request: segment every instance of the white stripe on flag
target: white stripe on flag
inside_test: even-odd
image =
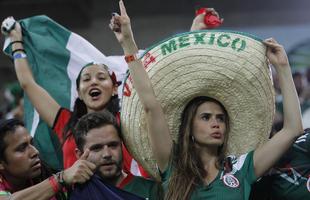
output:
[[[114,56],[108,57],[103,54],[91,44],[83,38],[75,33],[71,33],[66,47],[70,52],[70,59],[68,64],[67,71],[69,77],[71,81],[71,109],[73,108],[75,100],[77,96],[76,87],[75,81],[82,67],[88,63],[92,62],[105,64],[113,71],[114,71],[117,77],[118,81],[123,81],[124,77],[128,68],[122,56]],[[121,90],[119,90],[119,94],[121,94]]]
[[[7,47],[8,47],[11,42],[10,38],[8,37],[6,37],[3,48],[3,53]]]
[[[133,175],[137,176],[141,176],[141,175],[138,164],[133,158],[131,161],[130,171]]]
[[[32,123],[30,135],[33,137],[34,137],[36,130],[38,126],[40,120],[38,112],[34,109],[33,108],[34,112]]]

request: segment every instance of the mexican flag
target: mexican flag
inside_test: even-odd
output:
[[[30,64],[33,75],[37,83],[43,87],[62,107],[72,108],[77,95],[75,81],[80,69],[86,64],[91,62],[102,63],[106,65],[116,73],[118,81],[122,81],[126,75],[127,65],[124,60],[123,56],[106,56],[103,54],[82,37],[70,31],[46,16],[36,16],[25,19],[19,21],[22,27],[23,35],[24,47],[27,53],[27,57]],[[24,100],[25,118],[26,127],[34,138],[34,143],[40,152],[41,158],[51,166],[56,169],[61,169],[63,165],[61,147],[57,137],[47,125],[44,121],[43,122],[25,94]],[[9,38],[7,38],[4,45],[3,51],[12,58]],[[119,88],[121,93],[122,85]]]

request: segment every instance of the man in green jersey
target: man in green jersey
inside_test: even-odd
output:
[[[310,199],[310,130],[309,128],[305,130],[304,134],[297,139],[293,145],[275,166],[271,169],[267,175],[262,178],[259,182],[255,184],[251,199],[255,200],[257,199],[288,200],[293,200]]]

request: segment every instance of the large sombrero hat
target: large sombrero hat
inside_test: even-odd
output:
[[[156,96],[163,108],[173,139],[177,138],[181,114],[186,104],[192,99],[198,96],[206,96],[214,98],[221,102],[227,110],[230,121],[230,130],[228,142],[228,153],[238,155],[248,152],[266,141],[271,130],[274,113],[274,93],[270,70],[265,54],[266,49],[259,38],[243,33],[223,31],[201,31],[179,34],[174,36],[159,43],[148,49],[141,59],[151,80]],[[153,177],[158,177],[155,161],[152,154],[144,112],[135,89],[129,76],[125,82],[123,93],[121,115],[121,124],[125,142],[130,152]]]

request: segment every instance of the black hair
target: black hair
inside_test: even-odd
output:
[[[5,141],[5,138],[8,134],[13,133],[15,132],[16,128],[20,126],[24,127],[24,123],[21,121],[17,119],[8,119],[6,120],[0,120],[0,160],[2,160],[6,162],[6,159],[4,155],[5,150],[7,147],[7,145]]]
[[[13,134],[17,128],[18,127],[20,126],[25,127],[24,123],[21,121],[17,119],[9,119],[5,120],[0,120],[0,160],[4,161],[5,162],[7,161],[5,155],[4,157],[5,148],[6,150],[8,144],[5,143],[5,137],[9,134]],[[48,166],[42,159],[41,162],[41,175],[32,179],[33,183],[36,184],[56,173],[56,171]],[[56,199],[59,200],[64,200],[66,199],[66,195],[62,192],[55,194]]]
[[[83,148],[85,144],[85,137],[91,129],[98,128],[108,125],[111,125],[116,129],[117,133],[122,141],[122,137],[120,128],[116,119],[109,111],[105,110],[103,110],[104,111],[90,113],[86,115],[85,115],[79,119],[74,129],[73,135],[78,149],[83,152]]]
[[[74,127],[80,118],[86,114],[87,114],[87,107],[83,100],[82,100],[78,98],[75,101],[73,111],[71,116],[69,120],[64,129],[63,134],[64,141],[69,137],[71,136],[73,131]],[[115,116],[116,116],[120,109],[118,95],[116,95],[111,97],[105,108]],[[87,66],[91,66],[88,64],[81,69],[79,74],[76,80],[76,89],[78,92],[79,88],[79,85],[81,77],[82,72]],[[113,81],[113,77],[112,79],[111,77],[113,84],[118,84],[117,82]],[[107,70],[109,69],[104,65],[99,65],[102,66]]]

